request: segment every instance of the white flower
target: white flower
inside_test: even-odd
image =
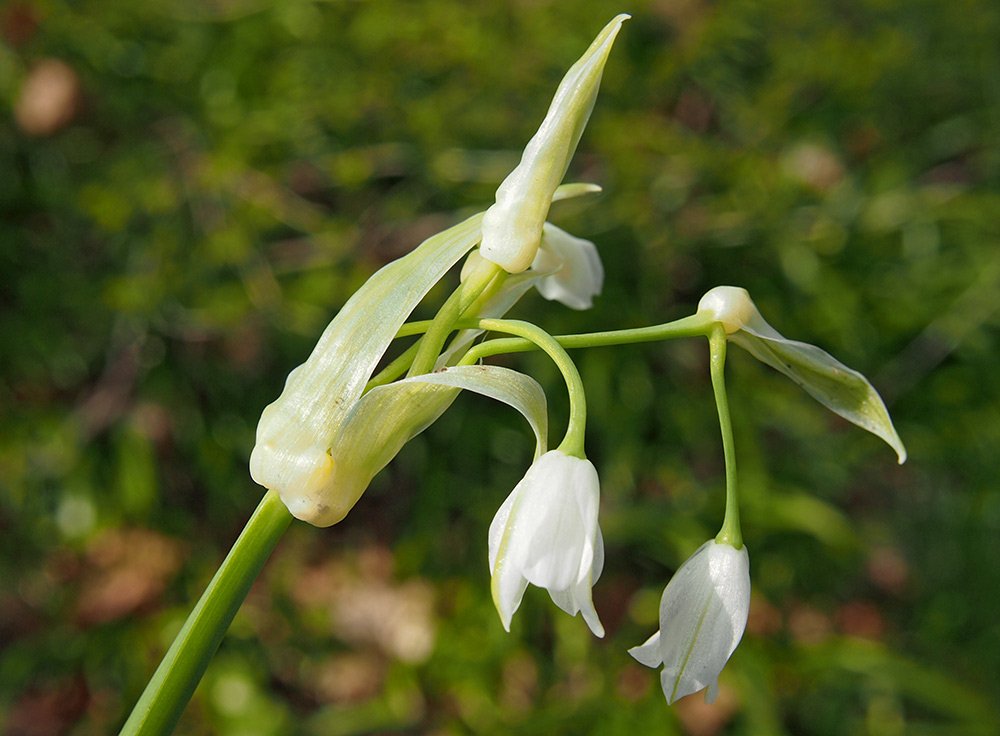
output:
[[[545,299],[558,301],[574,310],[590,309],[594,296],[600,294],[603,285],[604,273],[602,262],[595,246],[591,241],[575,237],[548,222],[544,224],[541,245],[532,264],[533,270],[550,274],[541,278],[536,287]]]
[[[536,460],[499,509],[489,529],[489,561],[492,574],[493,599],[505,628],[509,631],[511,618],[519,606],[528,583],[547,589],[555,604],[572,616],[580,612],[594,634],[603,638],[604,630],[592,603],[591,588],[601,573],[604,560],[603,539],[598,525],[599,481],[595,467],[587,460],[567,455],[558,450],[551,450]]]
[[[717,678],[742,637],[748,618],[750,592],[749,557],[745,546],[740,549],[711,540],[702,545],[678,570],[663,592],[660,608],[660,629],[642,645],[628,651],[640,663],[650,667],[662,666],[661,684],[668,703],[707,687],[706,700],[712,703],[718,691]]]

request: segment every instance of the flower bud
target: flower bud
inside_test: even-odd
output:
[[[539,247],[543,227],[555,192],[565,174],[594,105],[607,58],[622,23],[631,16],[621,14],[611,21],[600,33],[587,51],[570,69],[558,87],[547,114],[538,130],[526,146],[519,164],[501,184],[496,193],[496,201],[484,215],[481,251],[482,256],[511,273],[519,273],[530,266]]]

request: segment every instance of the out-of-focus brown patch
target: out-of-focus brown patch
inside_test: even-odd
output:
[[[706,703],[702,692],[696,693],[677,701],[674,706],[679,720],[685,733],[691,736],[713,736],[721,732],[741,708],[734,690],[720,683],[719,693],[714,703]]]
[[[551,690],[552,697],[566,703],[573,703],[580,702],[595,695],[601,687],[599,676],[595,669],[584,664],[576,664],[563,669],[560,673],[560,680]]]
[[[76,618],[82,625],[93,625],[115,620],[148,606],[157,600],[181,564],[181,545],[174,540],[145,529],[116,530],[107,531],[95,539],[86,552],[86,563],[76,608]]]
[[[811,645],[822,643],[831,635],[832,625],[829,616],[816,608],[803,604],[796,604],[788,611],[787,618],[789,631],[797,643]]]
[[[236,370],[243,374],[252,375],[259,371],[262,364],[262,356],[264,344],[261,325],[256,320],[249,320],[243,322],[234,330],[226,334],[223,341],[223,349],[229,364]]]
[[[142,339],[136,339],[123,347],[107,364],[99,380],[78,405],[75,412],[85,438],[89,438],[101,433],[118,421],[128,408],[139,371],[142,343]]]
[[[616,683],[616,690],[619,697],[628,702],[637,702],[643,700],[649,693],[654,681],[659,682],[658,673],[638,664],[628,663],[619,671]]]
[[[0,12],[0,36],[10,45],[14,47],[22,46],[32,39],[37,31],[40,22],[37,8],[30,3],[24,2],[10,2]]]
[[[702,90],[692,87],[688,87],[681,92],[674,110],[674,117],[679,123],[693,132],[701,134],[708,132],[711,127],[715,117],[715,107],[710,98]]]
[[[369,699],[382,691],[385,677],[384,666],[377,657],[370,654],[347,654],[331,657],[320,664],[310,676],[311,684],[317,698],[324,702],[347,703],[358,703]]]
[[[868,576],[872,583],[880,589],[893,595],[900,595],[905,592],[910,580],[910,566],[899,551],[890,547],[881,547],[873,551],[867,562],[867,570]]]
[[[856,600],[842,605],[835,614],[835,620],[840,630],[849,635],[874,640],[880,640],[885,636],[886,623],[881,611],[871,602]]]
[[[163,447],[169,444],[173,436],[174,424],[173,416],[168,408],[162,404],[148,401],[144,401],[136,405],[132,411],[130,417],[132,425],[138,433],[158,447]]]
[[[660,0],[653,3],[649,10],[653,14],[665,20],[673,29],[677,36],[677,42],[680,48],[688,48],[696,46],[702,39],[704,29],[711,13],[712,4],[703,0]]]
[[[710,230],[712,226],[712,213],[701,203],[697,201],[690,201],[681,208],[675,217],[674,225],[680,238],[688,239],[696,239],[705,236]]]
[[[388,655],[406,662],[421,662],[431,655],[435,638],[434,595],[431,585],[421,579],[413,579],[400,583],[393,581],[393,558],[390,550],[373,547],[364,549],[351,561],[335,560],[303,568],[291,589],[291,596],[302,606],[327,609],[333,631],[343,640],[354,645],[372,644]]]
[[[814,143],[803,143],[792,148],[784,157],[783,166],[785,173],[791,178],[818,192],[826,192],[839,183],[845,175],[844,167],[839,158],[827,147]]]
[[[355,581],[337,598],[332,608],[333,627],[336,634],[348,642],[375,644],[388,654],[406,662],[416,663],[425,661],[433,649],[435,634],[432,615],[433,593],[429,585],[420,580],[410,580],[396,587],[378,582]]]
[[[15,104],[14,114],[18,125],[26,135],[42,137],[54,134],[71,123],[79,108],[81,100],[81,87],[78,75],[67,63],[56,59],[44,59],[36,64],[28,73]]]
[[[749,614],[747,626],[747,632],[757,636],[771,636],[779,632],[783,625],[783,617],[781,611],[761,595],[754,593],[751,597]]]
[[[920,183],[928,185],[941,185],[959,187],[968,185],[972,182],[974,177],[970,168],[963,160],[952,160],[940,164],[931,168],[920,177]]]
[[[42,685],[33,685],[19,697],[7,714],[4,729],[5,736],[57,736],[61,734],[68,733],[87,708],[89,696],[85,680],[81,675],[71,679]]]
[[[538,690],[538,669],[535,660],[525,652],[521,652],[509,658],[503,665],[502,682],[498,700],[505,711],[519,713],[529,712],[533,706]]]
[[[877,126],[869,122],[853,127],[844,137],[844,145],[851,155],[860,159],[864,159],[870,156],[883,142],[883,137]]]
[[[10,642],[39,629],[45,623],[35,608],[27,603],[21,596],[4,592],[0,596],[0,651]]]
[[[609,579],[594,591],[594,604],[608,637],[615,633],[628,614],[630,602],[640,586],[634,578],[623,576]]]

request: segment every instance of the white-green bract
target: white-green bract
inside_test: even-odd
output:
[[[749,559],[745,545],[739,549],[711,540],[702,545],[677,571],[664,590],[660,607],[660,629],[642,645],[628,651],[640,663],[650,667],[662,666],[661,684],[668,703],[707,687],[706,700],[713,702],[718,690],[718,676],[741,639],[747,623],[750,594]]]
[[[860,373],[848,367],[818,347],[785,338],[766,322],[745,289],[731,286],[718,286],[707,292],[698,303],[698,312],[722,324],[730,341],[740,346],[756,358],[784,374],[822,404],[849,421],[881,438],[895,450],[900,464],[905,462],[907,454],[901,439],[895,429],[885,404],[871,383]]]
[[[499,509],[489,529],[489,562],[492,575],[493,599],[505,628],[509,631],[511,619],[518,607],[529,583],[547,589],[554,603],[572,616],[580,613],[595,635],[603,637],[604,630],[593,605],[591,589],[603,569],[604,553],[602,536],[598,525],[599,481],[595,467],[588,461],[553,449],[536,460]]]

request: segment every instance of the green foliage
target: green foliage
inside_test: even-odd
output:
[[[823,411],[783,378],[731,350],[729,384],[755,596],[748,633],[723,676],[723,694],[712,709],[690,699],[667,709],[654,675],[625,654],[656,628],[657,597],[672,571],[719,526],[725,477],[703,343],[593,350],[577,356],[589,397],[588,454],[601,473],[608,565],[594,598],[609,635],[599,642],[531,590],[506,636],[490,603],[485,536],[492,514],[531,461],[532,440],[519,416],[467,395],[384,471],[344,522],[326,531],[295,524],[255,588],[180,724],[182,733],[717,733],[991,733],[999,729],[1000,492],[996,486],[1000,422],[1000,374],[996,370],[1000,252],[1000,7],[990,0],[813,2],[503,4],[233,0],[123,3],[43,1],[0,8],[0,211],[0,723],[7,733],[104,733],[118,728],[186,614],[262,495],[246,473],[257,419],[338,308],[377,267],[489,201],[544,114],[555,83],[603,24],[621,9],[632,13],[606,68],[602,93],[567,180],[600,182],[606,192],[594,201],[561,204],[553,219],[598,244],[609,279],[593,310],[575,314],[530,296],[516,309],[554,332],[634,326],[690,314],[701,294],[718,283],[744,286],[780,333],[816,344],[869,376],[886,399],[911,458],[901,469],[879,441]],[[567,414],[559,373],[538,354],[509,358],[549,388],[556,437]],[[61,92],[63,102],[39,114],[30,102]]]

